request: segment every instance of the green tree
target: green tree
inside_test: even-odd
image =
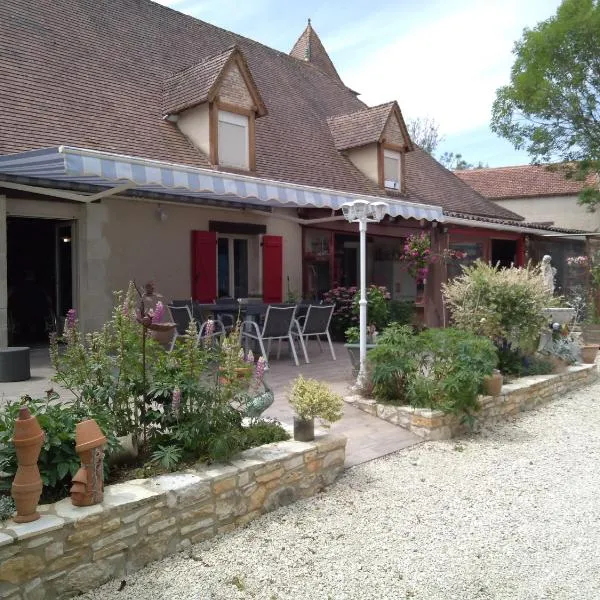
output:
[[[516,58],[512,68],[510,84],[499,89],[492,110],[492,130],[512,142],[516,149],[525,149],[535,162],[562,162],[558,167],[566,177],[582,181],[589,175],[600,171],[600,0],[564,0],[555,14],[532,29],[525,29],[522,38],[516,42],[513,52]],[[580,196],[580,202],[592,208],[600,202],[600,190],[597,184],[585,187]]]
[[[465,160],[460,153],[444,152],[437,160],[448,169],[453,170],[462,170],[478,168],[487,168],[489,165],[479,161],[477,164],[471,163]]]

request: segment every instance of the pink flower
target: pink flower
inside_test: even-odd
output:
[[[67,313],[66,318],[66,324],[67,328],[71,329],[75,327],[77,318],[77,314],[75,309],[71,308]]]
[[[258,382],[262,381],[266,367],[266,362],[263,356],[260,356],[256,364],[255,373],[255,378],[256,382]]]
[[[174,413],[177,414],[179,411],[181,399],[181,390],[177,387],[173,390],[172,397],[172,408]]]
[[[154,314],[152,316],[153,322],[158,323],[162,321],[162,318],[164,314],[165,310],[164,304],[160,301],[158,301],[154,310]]]
[[[210,336],[214,333],[215,329],[215,325],[214,320],[210,319],[208,319],[206,323],[205,332],[205,336]]]

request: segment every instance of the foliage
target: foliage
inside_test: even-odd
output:
[[[597,0],[563,0],[555,15],[539,23],[532,29],[526,29],[514,48],[515,61],[512,67],[510,84],[499,89],[493,107],[491,128],[496,133],[512,142],[516,149],[525,149],[535,162],[549,162],[558,159],[565,163],[559,167],[568,178],[584,181],[588,175],[600,172],[600,113],[598,109],[600,97],[600,4]],[[600,202],[600,190],[591,179],[580,195],[580,202],[592,207]]]
[[[415,303],[412,301],[404,301],[392,300],[389,304],[389,317],[390,323],[397,323],[403,325],[412,324],[414,318],[415,308]]]
[[[401,259],[407,266],[408,271],[410,275],[416,278],[417,283],[421,283],[425,281],[427,277],[430,265],[432,261],[431,242],[430,236],[424,232],[420,232],[422,233],[410,235],[405,242]]]
[[[377,331],[383,329],[388,322],[390,294],[385,286],[370,285],[367,289],[367,323]],[[360,296],[358,292],[353,299],[353,311],[355,315],[359,315],[360,308],[359,304]]]
[[[3,524],[4,522],[12,517],[16,509],[13,499],[9,496],[0,496],[0,524]]]
[[[250,448],[276,442],[289,440],[290,436],[277,420],[261,419],[254,422],[244,429],[244,448]]]
[[[488,337],[500,348],[507,345],[519,349],[526,354],[533,351],[546,320],[543,309],[549,305],[551,294],[546,286],[539,267],[512,268],[500,268],[491,266],[481,261],[476,261],[473,265],[464,267],[462,274],[443,286],[443,293],[454,323],[458,328]]]
[[[427,116],[425,117],[419,117],[407,120],[406,124],[411,140],[423,150],[432,155],[439,145],[444,140],[444,136],[439,132],[439,125],[434,118]]]
[[[546,357],[539,355],[532,355],[534,356],[524,358],[524,365],[520,376],[544,375],[554,373],[554,363]]]
[[[156,450],[151,454],[151,463],[156,463],[167,471],[174,471],[178,466],[182,457],[182,450],[180,447],[173,445],[158,445]]]
[[[469,415],[477,408],[476,399],[485,375],[491,375],[497,363],[496,350],[490,340],[467,332],[453,329],[432,329],[413,336],[410,327],[393,325],[383,332],[377,346],[369,354],[374,395],[377,399],[387,402],[440,409],[452,413]]]
[[[550,356],[554,356],[562,360],[568,364],[574,364],[580,360],[581,346],[580,342],[571,334],[567,334],[555,338],[541,350],[541,353]]]
[[[343,400],[341,396],[331,391],[326,384],[313,379],[306,379],[300,374],[293,382],[288,398],[290,404],[300,419],[306,420],[317,418],[325,425],[340,420],[343,414]]]
[[[461,153],[445,152],[438,158],[439,162],[449,170],[462,170],[486,168],[489,166],[481,161],[475,164],[469,162],[464,159]]]
[[[0,410],[0,470],[5,472],[10,476],[4,481],[0,482],[0,486],[9,486],[17,469],[16,453],[12,441],[15,421],[22,403],[26,404],[44,431],[45,437],[38,463],[42,480],[44,485],[43,498],[54,499],[68,494],[71,479],[80,467],[80,461],[75,451],[75,427],[78,422],[91,418],[95,419],[107,438],[106,456],[119,449],[120,445],[116,437],[115,421],[110,411],[98,405],[92,407],[79,404],[57,403],[58,395],[50,392],[46,399],[35,399],[25,396],[18,402],[9,403]],[[105,460],[105,476],[109,465]]]
[[[360,328],[357,326],[353,326],[348,328],[345,332],[346,342],[350,344],[354,344],[359,343],[360,339]]]

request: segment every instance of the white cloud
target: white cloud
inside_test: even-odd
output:
[[[525,4],[520,0],[496,0],[492,1],[465,3],[460,6],[446,7],[445,13],[424,15],[418,26],[366,54],[359,54],[360,61],[354,65],[339,70],[347,86],[362,93],[361,98],[370,105],[394,99],[398,100],[405,117],[432,116],[437,120],[443,133],[451,134],[472,129],[488,123],[496,89],[508,82],[513,58],[511,51],[515,42],[521,35],[523,27],[531,26],[552,15],[559,0],[531,0]]]

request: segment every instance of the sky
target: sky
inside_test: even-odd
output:
[[[248,37],[287,53],[304,29],[309,17],[346,86],[360,93],[360,99],[370,106],[397,99],[405,119],[428,117],[435,119],[444,138],[436,153],[449,152],[459,153],[469,162],[486,164],[490,167],[525,164],[531,161],[525,152],[515,150],[510,143],[496,136],[489,128],[491,109],[497,88],[508,83],[514,58],[512,50],[525,27],[532,27],[556,13],[560,0],[320,0],[291,1],[287,0],[160,0],[161,4]]]

